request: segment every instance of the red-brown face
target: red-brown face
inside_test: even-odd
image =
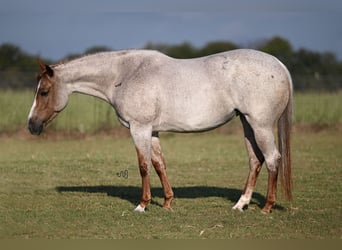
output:
[[[57,101],[56,84],[54,77],[54,73],[51,67],[47,66],[40,61],[39,62],[42,71],[37,78],[38,86],[36,90],[35,97],[28,119],[28,127],[29,131],[33,134],[39,135],[43,130],[44,126],[54,119],[59,112],[57,108],[56,110],[58,99]]]

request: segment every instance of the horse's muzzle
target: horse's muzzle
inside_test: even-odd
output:
[[[43,130],[44,125],[42,121],[33,120],[31,117],[28,122],[27,127],[31,134],[38,135],[40,135]]]

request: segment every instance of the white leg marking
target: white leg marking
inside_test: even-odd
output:
[[[243,212],[243,208],[244,206],[249,204],[251,198],[246,196],[247,195],[241,195],[240,199],[239,200],[236,204],[232,209],[241,211],[242,212]]]
[[[145,212],[145,208],[143,207],[139,204],[134,210],[135,212],[144,213]]]

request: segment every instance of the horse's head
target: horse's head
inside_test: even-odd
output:
[[[43,63],[42,61],[38,60],[39,64],[41,68],[41,71],[37,78],[38,85],[36,89],[34,100],[33,104],[30,111],[28,119],[28,128],[31,133],[39,135],[42,131],[45,126],[57,116],[59,112],[63,110],[67,104],[68,100],[68,95],[64,86],[58,82],[57,78],[53,69],[53,68]]]

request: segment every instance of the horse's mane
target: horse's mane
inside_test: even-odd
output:
[[[103,55],[111,53],[114,53],[119,56],[122,55],[128,54],[128,53],[133,51],[137,51],[137,49],[132,49],[130,50],[116,50],[102,51],[93,53],[85,54],[77,56],[64,59],[63,59],[56,63],[50,66],[54,68],[59,66],[67,64],[73,61],[79,60],[90,57],[90,56],[94,56],[103,54]]]

